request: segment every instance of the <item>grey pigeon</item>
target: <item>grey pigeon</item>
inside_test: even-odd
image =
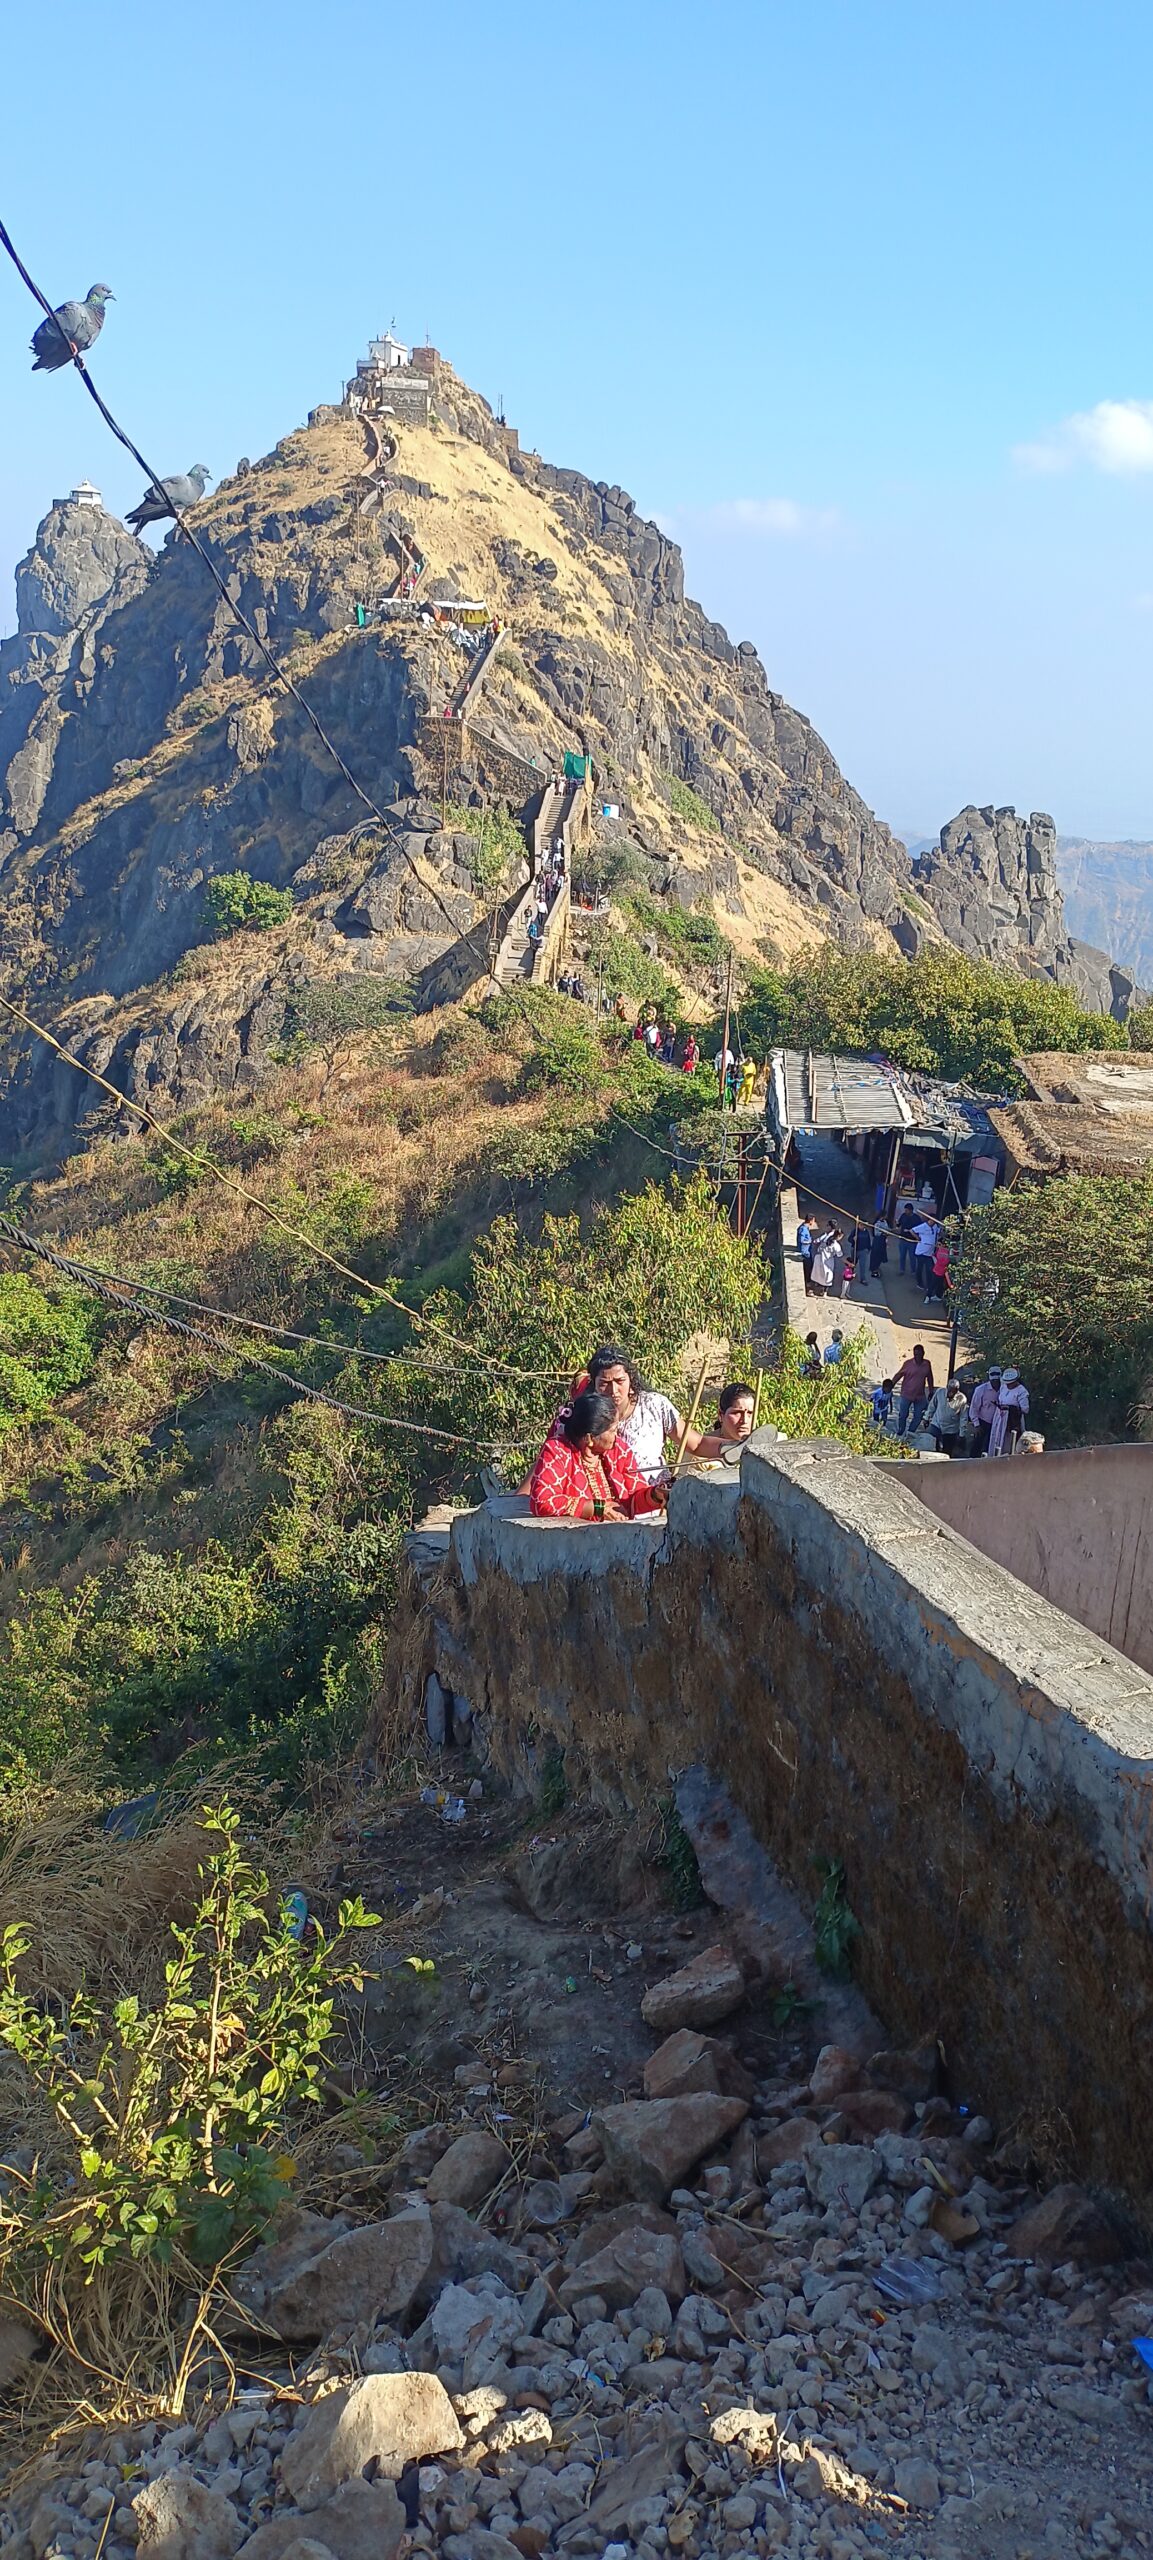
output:
[[[206,484],[212,475],[205,466],[197,464],[185,475],[175,475],[162,481],[158,487],[151,485],[138,506],[127,514],[126,521],[138,534],[147,526],[195,506],[203,496]]]
[[[43,319],[34,334],[30,344],[35,358],[33,370],[57,370],[67,365],[75,354],[84,352],[93,345],[103,326],[105,303],[115,298],[105,284],[94,284],[83,302],[68,301],[57,308],[53,317]]]

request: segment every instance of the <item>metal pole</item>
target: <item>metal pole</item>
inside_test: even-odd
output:
[[[738,1239],[742,1239],[746,1231],[747,1215],[747,1138],[743,1133],[738,1140],[738,1158],[736,1204],[736,1234]]]

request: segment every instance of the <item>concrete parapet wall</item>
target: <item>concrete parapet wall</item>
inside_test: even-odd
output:
[[[849,1901],[861,1924],[857,1969],[865,1993],[898,2036],[940,2035],[955,2093],[1005,2123],[1018,2117],[1058,2162],[1128,2194],[1153,2223],[1153,2167],[1147,2133],[1153,2102],[1153,1679],[934,1518],[894,1470],[827,1445],[755,1445],[746,1452],[738,1480],[687,1477],[674,1486],[667,1524],[600,1528],[535,1522],[489,1509],[458,1516],[447,1540],[424,1656],[472,1706],[491,1754],[508,1772],[529,1777],[541,1740],[564,1751],[571,1785],[628,1805],[652,1801],[684,1767],[701,1760],[725,1782],[800,1894],[816,1899],[815,1859],[843,1859]],[[410,1630],[395,1659],[416,1661]]]
[[[928,1507],[1034,1590],[1067,1610],[1149,1672],[1153,1672],[1153,1445],[1138,1444],[1064,1451],[1008,1463],[907,1470],[914,1490]]]

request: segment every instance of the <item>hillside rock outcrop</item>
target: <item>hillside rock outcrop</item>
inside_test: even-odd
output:
[[[452,961],[514,884],[515,865],[483,896],[449,802],[531,813],[568,751],[591,758],[598,793],[615,808],[614,836],[652,864],[652,893],[748,916],[752,896],[791,950],[827,938],[846,948],[914,948],[925,927],[907,852],[848,783],[814,727],[774,691],[751,642],[736,642],[685,593],[680,551],[622,489],[522,453],[485,402],[438,362],[431,423],[396,423],[387,509],[364,515],[366,429],[351,409],[324,409],[197,507],[197,531],[251,629],[287,663],[328,737],[394,831],[366,826],[365,807],[297,702],[280,690],[194,550],[175,528],[155,558],[87,495],[52,507],[18,576],[20,630],[0,651],[0,984],[19,987],[54,1028],[105,1051],[115,1080],[163,1105],[205,1089],[239,1091],[264,1072],[295,972],[367,969],[413,980],[426,1002],[464,982]],[[939,929],[966,951],[1078,981],[1055,874],[1052,821],[972,808],[952,822],[915,877]],[[190,999],[172,977],[200,979],[207,883],[233,869],[293,892],[294,914],[276,966],[264,952]],[[92,1101],[43,1054],[11,1058],[0,1145],[10,1155],[70,1144]],[[465,725],[456,719],[477,637],[452,607],[478,597],[504,630]],[[418,594],[398,594],[397,556],[424,563]]]
[[[73,701],[84,696],[95,675],[97,634],[109,614],[144,590],[151,570],[150,555],[117,519],[107,513],[94,495],[55,501],[42,521],[30,549],[16,569],[17,633],[0,643],[0,860],[38,824],[63,728],[63,694],[68,680]]]
[[[938,846],[918,853],[912,865],[916,888],[950,943],[970,956],[1010,968],[1044,974],[1065,985],[1086,1005],[1122,1021],[1142,994],[1132,973],[1068,932],[1059,874],[1057,838],[1053,819],[1043,812],[1020,818],[1012,807],[969,807],[942,827]],[[904,938],[914,946],[919,938],[915,927]]]
[[[1022,819],[1012,807],[969,807],[941,828],[939,846],[917,856],[913,866],[916,885],[951,944],[971,956],[990,960],[1001,966],[1032,969],[1056,977],[1070,974],[1072,947],[1066,928],[1056,866],[1056,832],[1053,818],[1041,812]]]

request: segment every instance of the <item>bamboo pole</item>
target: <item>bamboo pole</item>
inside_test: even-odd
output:
[[[699,1377],[688,1415],[683,1425],[674,1463],[673,1472],[677,1472],[683,1459],[689,1432],[693,1429],[704,1389],[710,1363],[706,1357]]]
[[[754,1407],[751,1430],[755,1432],[758,1426],[761,1397],[765,1372],[763,1368],[757,1369],[754,1387]]]
[[[721,1048],[721,1063],[718,1073],[718,1099],[723,1111],[725,1096],[725,1084],[729,1047],[730,1019],[732,995],[734,952],[730,944],[728,960],[723,1032]]]

